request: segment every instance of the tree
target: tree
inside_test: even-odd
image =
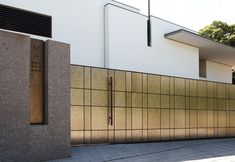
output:
[[[213,21],[212,24],[208,25],[203,28],[199,30],[199,34],[205,37],[221,43],[222,43],[235,47],[235,24],[231,25],[228,25],[227,23],[220,21]]]

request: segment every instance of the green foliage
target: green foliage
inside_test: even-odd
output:
[[[222,43],[235,47],[235,24],[233,25],[228,25],[227,23],[220,21],[213,21],[212,24],[206,26],[202,29],[199,30],[199,34],[205,37],[221,43]]]

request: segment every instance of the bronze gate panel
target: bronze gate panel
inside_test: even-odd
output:
[[[71,65],[71,136],[72,144],[109,143],[142,142],[153,141],[203,138],[232,137],[235,135],[235,90],[234,85],[228,84],[182,78],[173,77],[126,71]]]

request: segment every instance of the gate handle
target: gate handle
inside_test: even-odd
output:
[[[110,89],[109,87],[110,91],[110,105],[109,103],[110,110],[110,114],[111,112],[109,119],[111,127],[113,124],[113,79],[114,78],[110,77],[109,84]]]

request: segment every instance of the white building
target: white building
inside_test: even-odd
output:
[[[112,0],[77,0],[63,1],[50,0],[50,1],[43,0],[39,1],[27,0],[0,0],[0,3],[6,5],[51,15],[53,19],[53,26],[52,33],[53,39],[66,42],[71,44],[71,64],[75,64],[116,69],[136,71],[157,74],[174,76],[197,79],[202,78],[203,79],[220,82],[232,83],[232,68],[235,64],[235,48],[218,43],[202,37],[193,31],[172,23],[153,16],[151,16],[152,40],[152,47],[147,47],[147,16],[140,14],[138,9]]]

